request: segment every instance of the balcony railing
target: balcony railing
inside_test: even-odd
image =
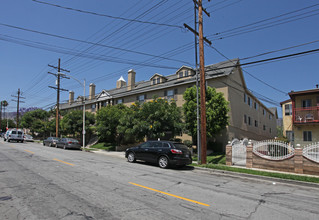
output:
[[[295,124],[315,123],[319,123],[319,107],[308,107],[306,108],[298,108],[294,109],[294,119],[293,119]]]

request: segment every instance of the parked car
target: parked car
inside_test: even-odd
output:
[[[24,141],[29,142],[33,142],[34,141],[32,136],[31,135],[25,134],[24,137]]]
[[[24,141],[24,132],[22,130],[18,129],[9,129],[6,133],[4,137],[4,141],[9,141],[7,142],[14,141],[23,143]]]
[[[43,145],[46,146],[53,147],[57,147],[56,144],[59,140],[59,138],[55,137],[48,137],[47,139],[43,140]]]
[[[186,145],[177,142],[165,141],[148,141],[143,143],[138,146],[130,148],[126,150],[125,156],[130,163],[137,161],[135,160],[140,160],[153,163],[157,163],[160,168],[167,168],[170,166],[184,166],[192,163],[191,153]]]
[[[60,147],[64,149],[81,149],[81,145],[80,145],[79,141],[75,140],[77,139],[67,138],[62,138],[56,143],[57,147]]]

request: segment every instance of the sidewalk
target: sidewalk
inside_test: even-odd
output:
[[[99,150],[93,150],[95,151],[91,151],[89,152],[105,155],[115,157],[121,158],[125,158],[125,152],[123,151],[119,152],[115,151],[111,151]]]

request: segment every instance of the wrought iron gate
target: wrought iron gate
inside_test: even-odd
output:
[[[234,139],[231,144],[232,144],[232,163],[233,165],[242,166],[246,166],[246,147],[248,144],[248,140],[246,139],[239,141],[238,139]]]

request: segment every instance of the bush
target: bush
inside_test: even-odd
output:
[[[183,145],[184,143],[187,147],[191,148],[193,144],[192,145],[192,141],[188,140],[184,140],[186,141],[183,141]]]
[[[214,152],[224,152],[224,145],[220,142],[208,141],[207,148],[208,149],[213,151]]]

